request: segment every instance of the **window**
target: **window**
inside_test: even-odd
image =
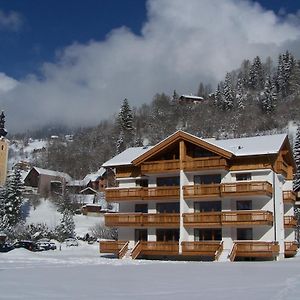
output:
[[[135,242],[142,241],[147,241],[148,234],[147,233],[147,229],[135,229]]]
[[[148,205],[146,204],[135,204],[135,212],[146,213],[148,213]]]
[[[157,229],[156,231],[157,241],[179,241],[179,229]]]
[[[219,174],[212,174],[208,175],[195,175],[194,178],[194,184],[217,184],[221,183],[221,175]]]
[[[179,213],[180,208],[179,207],[179,202],[173,203],[157,203],[156,205],[156,209],[158,213]]]
[[[236,209],[239,210],[252,210],[252,201],[250,200],[244,201],[246,200],[240,200],[242,201],[238,200],[240,201],[236,201]]]
[[[195,212],[206,212],[217,211],[221,211],[221,201],[202,201],[200,202],[195,202],[194,204],[194,208]]]
[[[136,186],[139,187],[148,187],[148,179],[140,179],[136,180]]]
[[[157,178],[157,186],[179,186],[180,184],[180,177],[178,176],[174,176],[176,177],[165,177]]]
[[[194,228],[194,240],[197,241],[218,240],[216,241],[222,240],[222,234],[221,229],[200,229],[196,228],[195,230]]]
[[[236,181],[244,181],[251,180],[252,176],[251,178],[251,173],[237,173],[236,176]]]
[[[252,228],[237,228],[237,240],[253,240],[253,232]]]

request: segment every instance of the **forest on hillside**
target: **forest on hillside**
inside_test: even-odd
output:
[[[240,68],[226,74],[213,92],[210,86],[200,82],[197,94],[205,99],[200,104],[189,104],[178,102],[179,96],[175,89],[173,95],[161,94],[156,94],[150,104],[145,104],[140,107],[130,107],[130,99],[120,100],[120,111],[113,120],[102,120],[97,126],[74,130],[73,141],[66,141],[63,137],[49,141],[48,151],[33,163],[38,166],[66,172],[75,178],[81,178],[88,173],[98,170],[102,163],[129,147],[148,144],[153,145],[179,129],[183,130],[203,138],[211,137],[220,138],[227,138],[283,132],[289,120],[300,121],[300,61],[295,59],[288,51],[279,55],[277,62],[273,62],[270,57],[263,62],[259,56],[255,57],[253,61],[243,60]]]

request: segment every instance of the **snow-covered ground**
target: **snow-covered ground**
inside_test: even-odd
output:
[[[0,299],[29,299],[33,300],[48,299],[124,299],[137,300],[170,299],[175,300],[180,299],[233,300],[237,299],[250,300],[270,299],[274,300],[287,299],[299,299],[300,291],[300,257],[276,262],[238,262],[234,263],[188,262],[133,261],[129,259],[120,260],[108,258],[98,253],[98,244],[90,245],[81,242],[80,246],[67,248],[63,245],[62,250],[32,253],[24,249],[16,249],[8,253],[0,253]]]
[[[46,200],[41,197],[40,204],[36,207],[31,206],[28,217],[26,219],[27,224],[45,223],[49,228],[53,228],[59,224],[62,216],[57,210],[57,208],[50,200]],[[88,216],[80,215],[74,215],[75,229],[76,235],[83,236],[87,233],[90,232],[90,228],[97,224],[103,224],[104,220],[103,216],[99,217]]]

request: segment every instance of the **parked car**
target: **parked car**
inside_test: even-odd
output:
[[[22,241],[18,241],[13,244],[13,247],[16,248],[24,248],[31,251],[40,251],[42,250],[38,247],[37,246],[35,242],[27,240],[20,240]]]
[[[42,242],[38,241],[36,244],[39,249],[39,250],[43,251],[50,250],[51,248],[50,243],[48,242]]]
[[[0,244],[0,252],[8,252],[14,249],[14,247],[9,243],[5,242],[5,243]]]
[[[52,250],[56,250],[57,248],[56,244],[54,242],[50,242],[50,249]]]
[[[66,245],[67,247],[74,246],[78,246],[78,240],[74,238],[69,238],[65,240]]]

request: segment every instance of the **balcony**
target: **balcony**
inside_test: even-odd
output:
[[[237,182],[233,183],[213,184],[205,184],[186,186],[183,187],[185,199],[190,199],[213,198],[217,198],[227,196],[233,197],[234,196],[254,196],[259,195],[272,197],[272,185],[268,182],[258,182]]]
[[[171,200],[169,201],[179,200],[180,191],[178,186],[168,186],[170,187],[163,186],[165,187],[133,188],[116,188],[106,189],[105,194],[106,192],[106,201],[111,202],[118,202],[136,200],[162,200],[166,201]]]
[[[287,228],[295,228],[297,225],[297,220],[295,216],[284,216],[284,227]]]
[[[129,242],[127,241],[100,241],[100,253],[110,253],[115,254],[118,258],[122,258],[128,250],[128,246]]]
[[[265,195],[271,197],[272,195],[272,186],[269,182],[261,181],[254,181],[250,182],[243,182],[227,183],[221,184],[221,192],[222,196],[238,196],[238,197],[242,196],[246,196]]]
[[[222,225],[221,220],[222,216],[222,212],[203,212],[199,213],[184,213],[183,216],[183,222],[185,227],[186,227],[195,228],[193,227],[210,228],[221,227]]]
[[[180,168],[180,161],[178,160],[162,160],[158,161],[144,162],[141,166],[141,172],[144,174],[166,173],[169,172],[179,172]]]
[[[184,161],[183,163],[183,167],[184,171],[195,171],[208,170],[221,169],[225,170],[229,168],[228,167],[226,159],[219,157],[207,157],[203,158],[196,158]]]
[[[221,197],[221,193],[220,184],[202,184],[200,185],[184,186],[183,188],[184,198],[187,199],[192,199],[211,198],[217,198]]]
[[[252,241],[236,241],[233,246],[232,251],[230,255],[230,259],[233,261],[237,257],[254,257],[271,258],[275,258],[279,253],[279,246],[277,242]]]
[[[223,242],[219,241],[196,241],[194,242],[183,242],[181,243],[182,247],[182,255],[191,256],[204,256],[213,257],[215,261],[216,260],[217,260],[223,250]]]
[[[296,255],[298,249],[298,245],[296,241],[291,241],[293,242],[287,242],[283,243],[285,244],[285,257],[292,257]]]
[[[256,211],[250,210],[252,211],[238,211],[222,212],[222,225],[233,226],[240,226],[247,225],[245,226],[265,225],[272,226],[273,222],[273,215],[271,212],[267,211]]]
[[[131,253],[133,259],[137,258],[141,255],[159,256],[172,255],[178,255],[179,253],[179,243],[176,241],[163,242],[157,241],[139,241],[136,246],[132,251],[132,255]]]
[[[286,203],[295,204],[296,200],[296,193],[292,191],[283,191],[283,202]]]
[[[273,214],[268,211],[230,211],[228,212],[211,212],[191,213],[187,213],[183,214],[183,218],[184,226],[187,227],[193,228],[197,227],[202,228],[212,228],[226,226],[250,226],[263,225],[272,226],[273,222]]]
[[[109,227],[149,227],[172,228],[179,228],[179,214],[173,213],[163,213],[159,214],[159,213],[154,214],[140,213],[113,213],[109,214],[105,214],[105,225]]]

